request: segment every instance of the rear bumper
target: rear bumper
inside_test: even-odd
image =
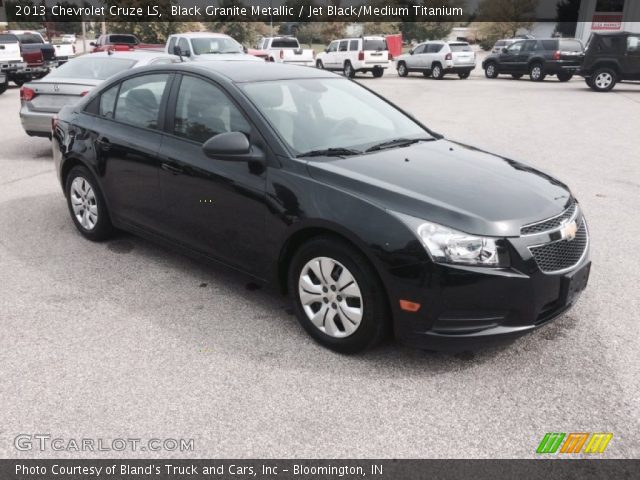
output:
[[[461,65],[454,65],[445,67],[444,72],[447,73],[454,73],[458,74],[463,73],[467,73],[472,71],[476,68],[476,64],[463,65],[465,64]]]
[[[22,127],[29,136],[34,136],[51,138],[51,121],[55,113],[43,112],[35,112],[31,110],[26,106],[22,105],[20,112],[20,116]]]
[[[27,64],[23,62],[19,61],[10,61],[8,62],[0,62],[0,72],[10,74],[22,71],[27,68]]]
[[[581,67],[581,64],[572,62],[571,63],[561,62],[550,62],[546,64],[544,69],[546,74],[556,74],[560,73],[577,74]]]
[[[561,274],[544,274],[537,269],[522,269],[532,273],[525,274],[515,269],[496,270],[426,263],[407,267],[399,267],[391,270],[392,278],[386,277],[385,281],[393,312],[395,337],[401,342],[419,348],[450,351],[473,350],[511,341],[556,319],[576,304],[581,292],[573,293],[569,286],[571,276],[587,283],[590,267],[588,251],[583,260],[569,271]],[[417,313],[400,310],[398,299],[404,299],[421,304]]]

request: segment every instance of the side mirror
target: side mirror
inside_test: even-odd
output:
[[[93,47],[96,47],[97,46],[96,43],[97,42],[90,42],[89,45]]]
[[[502,53],[508,53],[508,49],[506,47],[502,49]]]
[[[408,52],[410,55],[414,55],[414,50],[412,49]]]
[[[262,159],[262,153],[252,153],[251,145],[246,135],[240,132],[225,132],[213,136],[202,145],[202,149],[205,155],[213,159],[226,160],[249,161]]]
[[[326,47],[324,50],[325,53],[329,53],[329,49],[330,51],[329,47]]]

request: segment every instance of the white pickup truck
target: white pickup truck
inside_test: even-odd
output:
[[[0,33],[0,94],[7,90],[8,80],[13,80],[17,74],[25,69],[27,65],[22,58],[19,39],[16,35],[5,33]]]
[[[272,62],[308,66],[315,66],[315,52],[311,49],[302,49],[298,41],[295,37],[285,36],[279,36],[277,37],[264,37],[257,43],[257,49],[268,52],[268,60]]]
[[[236,61],[263,62],[265,61],[253,55],[246,54],[244,47],[231,37],[225,34],[206,32],[193,32],[191,33],[182,33],[170,35],[167,40],[165,47],[165,53],[179,56],[188,61]]]
[[[66,40],[64,35],[61,39],[54,39],[52,43],[56,52],[56,56],[59,66],[76,56],[76,51],[75,42],[71,42],[68,38]]]

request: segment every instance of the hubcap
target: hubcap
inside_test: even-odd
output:
[[[598,88],[604,89],[610,86],[613,80],[612,75],[606,72],[602,72],[596,77],[595,82],[595,83]]]
[[[302,269],[299,279],[299,296],[304,311],[310,321],[322,332],[334,338],[344,338],[350,336],[359,328],[363,315],[363,301],[361,292],[357,282],[349,270],[337,261],[327,257],[318,257],[309,261]]]
[[[541,74],[541,70],[540,67],[534,67],[532,70],[532,74],[531,74],[534,79],[538,79],[539,78]]]
[[[487,68],[487,72],[489,76],[493,76],[494,75],[495,67],[492,65],[491,65]]]
[[[402,75],[404,75],[406,70],[404,64],[403,64],[399,66],[399,73]]]
[[[440,67],[436,66],[433,70],[433,76],[435,77],[439,77],[440,75]]]
[[[83,177],[76,177],[72,182],[70,192],[71,204],[76,219],[82,226],[85,230],[92,230],[95,226],[98,220],[98,211],[96,197],[91,185]]]

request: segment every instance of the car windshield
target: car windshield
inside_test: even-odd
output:
[[[210,37],[206,38],[193,38],[191,41],[195,55],[210,54],[243,53],[243,49],[241,45],[230,37]]]
[[[469,44],[464,43],[461,43],[457,44],[450,44],[450,48],[452,52],[471,52],[472,50]]]
[[[300,47],[297,39],[293,38],[276,38],[272,40],[271,48],[292,48],[297,49]]]
[[[42,43],[42,39],[38,35],[30,33],[25,33],[27,34],[22,34],[18,35],[18,39],[19,38],[21,43],[26,44],[37,44]]]
[[[387,50],[387,45],[386,40],[382,39],[364,39],[363,46],[364,51],[382,51]]]
[[[559,47],[560,51],[571,52],[582,52],[583,50],[582,44],[577,40],[560,40]]]
[[[67,78],[84,79],[103,80],[122,71],[129,69],[135,65],[136,61],[131,59],[113,58],[113,56],[103,57],[97,57],[93,55],[88,55],[77,58],[67,62],[54,70],[45,78]]]
[[[121,44],[136,45],[138,42],[136,37],[131,35],[111,35],[109,38],[109,42],[113,44]]]
[[[429,132],[399,110],[380,98],[354,82],[338,78],[324,79],[296,79],[281,81],[269,81],[241,84],[240,87],[260,111],[295,155],[331,149],[335,152],[347,149],[358,153],[377,145],[398,139],[406,140],[417,139],[433,139]]]
[[[0,44],[16,43],[18,42],[18,38],[14,35],[10,34],[0,34]]]

